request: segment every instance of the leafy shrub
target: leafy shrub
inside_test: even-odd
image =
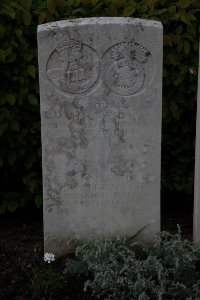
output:
[[[67,263],[64,274],[75,274],[75,270],[85,269],[87,265],[87,270],[90,274],[90,278],[85,283],[85,290],[91,288],[94,294],[105,299],[121,299],[126,300],[135,299],[139,300],[154,299],[199,299],[200,295],[200,246],[192,243],[186,240],[182,242],[180,231],[175,235],[165,232],[160,233],[153,244],[134,243],[129,246],[126,241],[118,239],[113,241],[109,240],[101,241],[98,240],[90,243],[77,246],[76,253],[77,261]]]
[[[35,201],[36,206],[40,206],[42,202],[41,192],[42,188],[41,179],[41,155],[39,97],[37,55],[36,30],[37,24],[63,19],[98,16],[112,16],[135,17],[147,19],[155,19],[161,21],[164,27],[164,60],[163,101],[163,127],[162,160],[162,186],[164,190],[181,191],[192,194],[193,188],[194,141],[195,136],[196,100],[198,53],[198,44],[200,28],[200,0],[137,0],[133,1],[119,0],[0,0],[0,15],[1,19],[0,30],[0,82],[1,86],[0,95],[0,167],[1,195],[0,214],[7,210],[12,211],[23,206],[29,201]]]
[[[31,1],[14,1],[2,0],[0,3],[0,13],[1,17],[0,32],[0,67],[1,71],[0,76],[1,87],[0,94],[0,168],[1,194],[0,213],[7,209],[12,212],[18,207],[22,207],[28,200],[35,200],[35,204],[39,206],[41,203],[41,171],[40,128],[39,101],[38,89],[37,66],[36,24],[30,27],[31,17]]]

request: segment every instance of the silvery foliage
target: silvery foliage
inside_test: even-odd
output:
[[[174,235],[164,232],[157,235],[154,244],[137,243],[127,244],[126,239],[108,240],[101,241],[97,240],[83,245],[79,245],[76,250],[77,264],[71,261],[66,264],[65,273],[80,273],[87,269],[87,271],[90,275],[85,283],[85,290],[92,289],[93,293],[99,297],[106,299],[140,300],[155,299],[161,300],[166,299],[185,299],[189,300],[196,299],[200,299],[200,245],[194,244],[186,240],[182,242],[181,237],[180,229],[178,229],[178,233]]]

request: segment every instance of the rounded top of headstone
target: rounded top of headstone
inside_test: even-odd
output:
[[[104,25],[108,24],[108,25],[112,24],[129,25],[141,26],[148,27],[157,27],[162,29],[162,23],[158,21],[152,20],[146,20],[137,18],[123,17],[94,17],[90,18],[81,18],[75,19],[65,20],[54,22],[47,23],[39,25],[38,26],[38,33],[44,31],[46,31],[54,29],[63,28],[71,26],[92,25],[98,24],[100,25]]]

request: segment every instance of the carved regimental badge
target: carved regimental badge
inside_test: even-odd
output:
[[[103,58],[104,70],[108,70],[105,78],[107,86],[114,92],[120,95],[126,96],[140,92],[147,86],[152,79],[154,75],[153,60],[150,51],[141,45],[132,41],[128,42],[122,42],[115,45],[108,49],[105,54]]]
[[[57,46],[49,58],[47,65],[47,75],[49,79],[54,85],[56,87],[62,91],[71,94],[79,94],[84,92],[90,89],[94,85],[98,78],[99,70],[99,61],[98,56],[95,50],[89,46],[80,42],[76,40],[71,39],[67,39]]]

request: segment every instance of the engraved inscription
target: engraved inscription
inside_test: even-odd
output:
[[[110,193],[100,192],[102,193],[84,194],[68,193],[65,198],[50,198],[44,199],[47,201],[46,205],[49,212],[51,212],[55,207],[59,210],[59,206],[55,206],[55,202],[56,203],[62,201],[63,203],[62,209],[65,208],[81,206],[86,207],[100,207],[98,208],[105,207],[111,207],[116,208],[123,209],[126,207],[131,207],[137,210],[141,209],[143,206],[141,199],[143,199],[147,196],[145,192],[129,193],[125,192],[117,193]]]
[[[103,58],[105,66],[107,66],[106,81],[107,86],[114,92],[120,95],[128,96],[129,95],[134,94],[144,89],[152,78],[154,74],[153,67],[153,60],[150,51],[141,45],[132,41],[128,42],[122,42],[115,45],[108,49],[105,54]]]
[[[146,128],[151,127],[151,120],[140,117],[135,105],[127,98],[115,94],[115,101],[108,95],[106,99],[99,96],[97,92],[87,96],[78,96],[74,98],[72,102],[68,101],[63,97],[58,99],[55,92],[51,92],[51,100],[47,97],[46,110],[44,114],[46,121],[43,125],[46,129],[44,146],[45,158],[43,163],[46,175],[44,177],[45,195],[51,198],[51,193],[56,197],[65,190],[74,190],[84,184],[83,191],[97,191],[102,185],[102,190],[112,190],[112,184],[106,184],[98,185],[91,182],[86,182],[87,176],[93,172],[93,174],[100,174],[105,169],[112,177],[116,176],[120,178],[124,176],[129,176],[131,180],[139,184],[148,183],[154,181],[153,174],[148,174],[147,168],[148,164],[147,153],[151,153],[152,146],[147,140],[142,142],[137,146],[131,139],[136,137],[140,133],[145,132]],[[88,153],[93,153],[93,149],[100,149],[103,145],[103,151],[100,152],[96,151],[99,155],[92,156]],[[137,104],[140,105],[148,100],[146,93],[143,93],[143,99]],[[148,88],[147,93],[155,90]],[[153,92],[150,99],[155,96]],[[115,183],[113,188],[117,189]],[[93,158],[96,163],[93,163]]]
[[[99,72],[99,61],[98,56],[95,50],[89,46],[80,42],[76,40],[70,39],[65,39],[62,43],[58,45],[49,58],[47,65],[47,75],[50,81],[59,89],[64,92],[71,94],[79,94],[84,92],[90,89],[94,85],[98,78]]]

